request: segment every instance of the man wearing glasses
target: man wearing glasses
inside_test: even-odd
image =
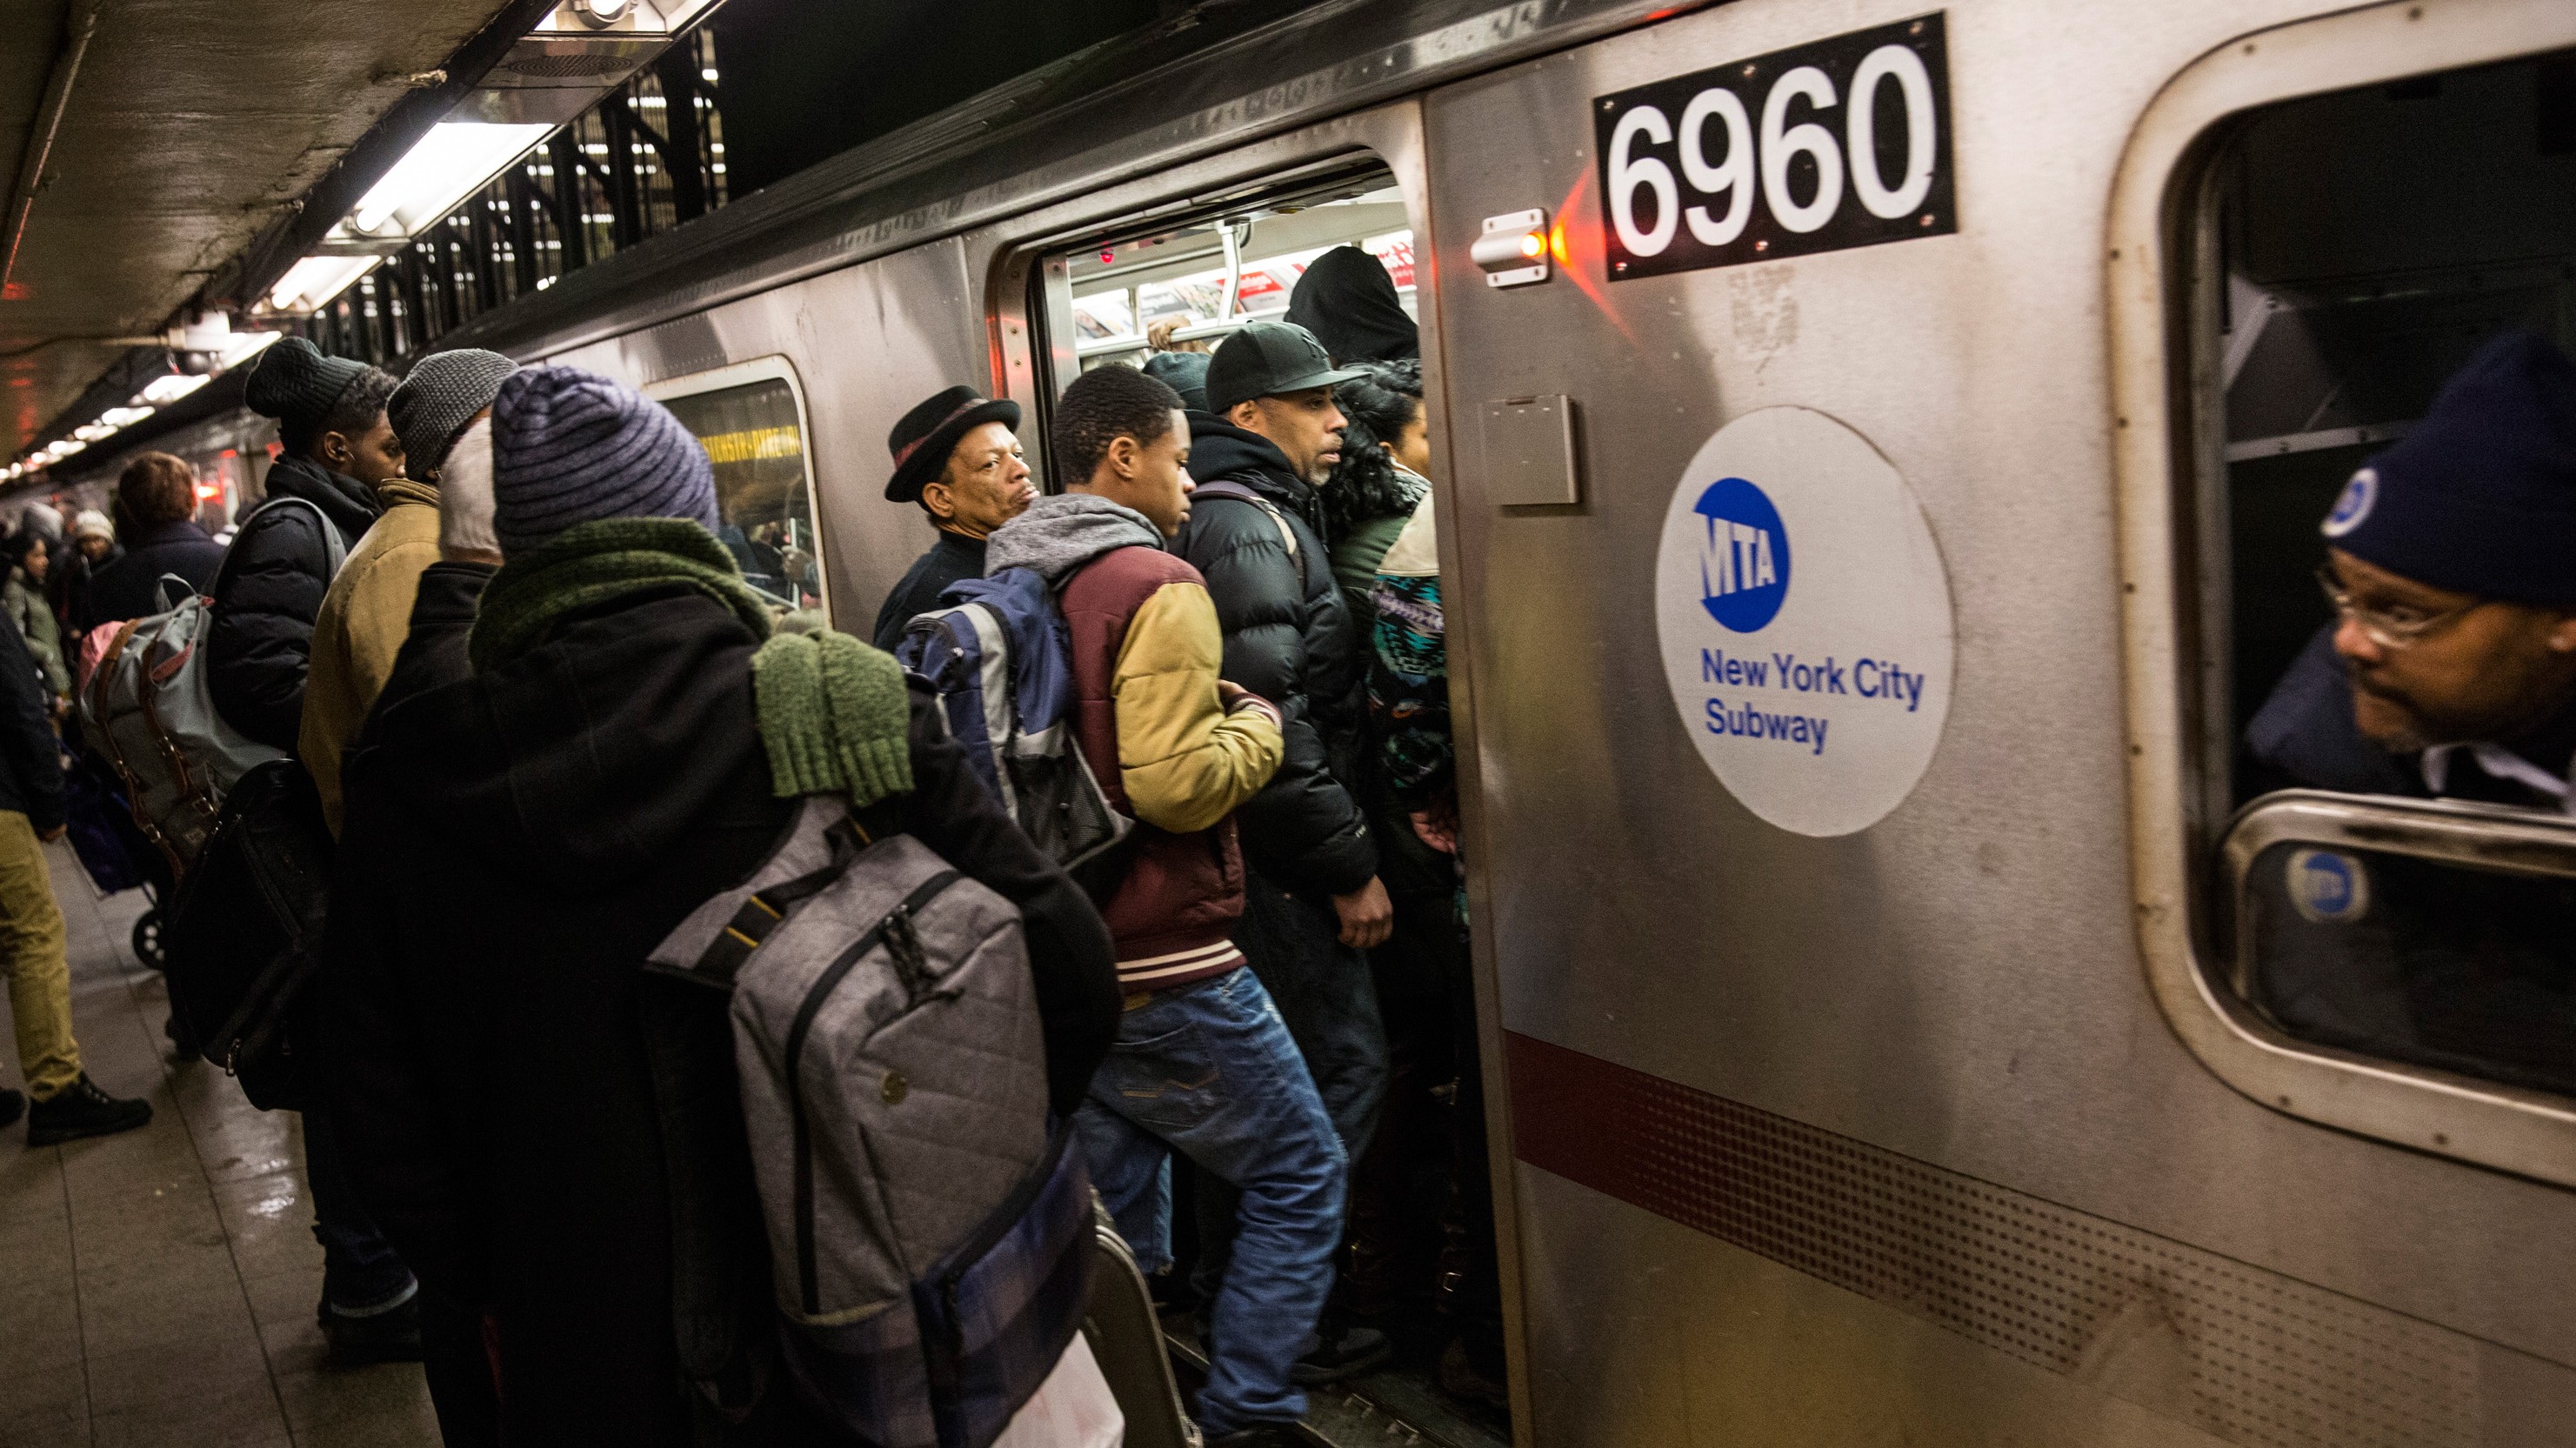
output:
[[[2460,797],[2576,814],[2571,768],[2576,768],[2576,364],[2541,336],[2521,331],[2491,340],[2450,380],[2420,423],[2353,477],[2322,525],[2329,560],[2318,576],[2338,616],[2309,643],[2251,723],[2246,742],[2255,762],[2278,783],[2360,793]]]

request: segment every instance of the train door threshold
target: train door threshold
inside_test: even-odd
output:
[[[1308,1390],[1309,1410],[1301,1426],[1308,1441],[1320,1448],[1503,1448],[1511,1448],[1510,1439],[1462,1415],[1429,1386],[1404,1372],[1374,1372]],[[1192,1320],[1183,1314],[1164,1318],[1166,1339],[1186,1388],[1193,1392],[1204,1379],[1207,1363]]]

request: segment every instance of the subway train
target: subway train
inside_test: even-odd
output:
[[[1033,108],[1012,86],[783,182],[442,339],[615,374],[661,398],[709,443],[729,520],[776,555],[770,581],[860,631],[929,535],[915,510],[882,500],[889,426],[922,396],[962,381],[1020,400],[1036,457],[1053,397],[1084,367],[1136,360],[1156,319],[1204,339],[1279,310],[1305,257],[1352,242],[1385,260],[1422,327],[1516,1439],[1524,1444],[2576,1445],[2576,1040],[2496,1013],[2419,1032],[2367,955],[2372,891],[2447,873],[2546,911],[2576,873],[2576,823],[2499,808],[2256,790],[2236,744],[2255,706],[2329,611],[2310,580],[2336,491],[2485,336],[2516,326],[2576,339],[2576,7],[2559,0],[2170,0],[2153,5],[1855,0],[1441,0],[1319,6],[1190,57]],[[2340,1025],[2293,999],[2320,972],[2359,1003]]]

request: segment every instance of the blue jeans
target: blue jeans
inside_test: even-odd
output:
[[[365,1309],[393,1306],[410,1294],[414,1285],[411,1273],[368,1216],[347,1173],[336,1133],[324,1111],[309,1108],[303,1114],[307,1178],[316,1215],[314,1234],[325,1251],[324,1300],[330,1306],[356,1316],[370,1315]]]
[[[1288,1376],[1324,1305],[1344,1209],[1346,1159],[1294,1043],[1262,984],[1249,970],[1240,970],[1157,994],[1123,1014],[1116,1039],[1074,1121],[1096,1187],[1146,1272],[1170,1265],[1170,1153],[1174,1150],[1240,1190],[1238,1230],[1230,1265],[1203,1325],[1211,1369],[1197,1404],[1199,1419],[1211,1436],[1303,1417],[1307,1401]]]

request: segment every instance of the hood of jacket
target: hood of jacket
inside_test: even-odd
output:
[[[985,567],[988,578],[1008,568],[1028,568],[1054,587],[1089,560],[1119,548],[1141,546],[1162,551],[1165,539],[1143,515],[1096,495],[1069,493],[1035,499],[1022,514],[994,532],[986,542]]]
[[[290,496],[305,499],[320,508],[352,544],[382,511],[372,490],[355,479],[297,455],[281,456],[269,471],[263,488],[268,497]]]
[[[1235,426],[1213,413],[1188,413],[1191,434],[1190,475],[1200,482],[1224,480],[1244,484],[1273,503],[1296,514],[1323,537],[1319,492],[1296,474],[1279,448],[1264,436]]]
[[[487,857],[505,874],[575,894],[614,888],[682,846],[688,829],[729,797],[767,802],[768,764],[757,728],[750,664],[760,640],[724,605],[684,583],[640,589],[566,618],[543,644],[497,667],[429,689],[385,712],[377,769],[435,831]]]
[[[1324,252],[1309,264],[1294,287],[1284,320],[1307,328],[1339,365],[1359,360],[1391,361],[1419,356],[1418,325],[1402,308],[1399,292],[1383,261],[1363,248],[1344,244]]]

